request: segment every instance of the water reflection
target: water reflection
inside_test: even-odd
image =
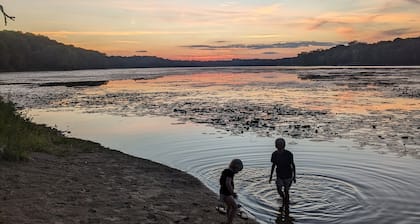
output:
[[[17,81],[22,76],[21,82],[33,81],[37,83],[43,82],[73,82],[77,80],[110,80],[106,85],[95,87],[75,87],[53,86],[43,87],[27,85],[0,86],[0,94],[5,95],[22,106],[32,108],[76,108],[91,113],[101,113],[142,116],[154,115],[175,117],[181,122],[191,121],[210,125],[238,135],[251,132],[261,136],[272,136],[279,135],[297,138],[312,138],[322,141],[328,141],[334,138],[354,139],[361,147],[371,146],[381,153],[391,152],[420,158],[420,137],[418,129],[420,127],[419,68],[382,68],[354,67],[314,68],[242,67],[234,68],[145,69],[82,71],[78,72],[26,73],[12,78],[11,82]]]
[[[294,223],[294,219],[291,215],[290,217],[290,210],[289,206],[285,206],[287,207],[280,207],[279,209],[279,213],[276,220],[275,221],[276,224],[292,224]]]
[[[316,75],[327,73],[329,80],[302,80],[299,71],[295,74],[262,70],[254,73],[241,72],[235,73],[222,71],[210,73],[202,71],[181,75],[177,74],[150,79],[110,81],[107,85],[96,88],[89,88],[80,92],[76,99],[67,99],[57,102],[57,106],[64,106],[86,108],[89,112],[116,113],[121,115],[134,114],[141,116],[152,114],[156,115],[176,117],[182,120],[209,124],[236,134],[253,131],[262,136],[285,135],[297,138],[316,138],[320,140],[328,140],[338,137],[356,140],[362,148],[366,145],[373,146],[381,153],[388,151],[396,152],[401,155],[411,155],[420,159],[418,148],[420,143],[419,131],[420,100],[416,98],[398,97],[398,85],[407,85],[407,82],[416,80],[412,70],[403,71],[399,74],[394,74],[394,70],[384,71],[362,71],[354,70],[344,71],[332,69]],[[354,84],[361,80],[368,83],[383,82],[384,76],[396,83],[391,90],[389,86],[369,85],[360,87]],[[313,74],[314,70],[303,72]],[[414,83],[411,88],[417,88]]]
[[[115,80],[102,87],[107,88],[117,88],[140,89],[146,86],[154,86],[163,87],[181,84],[188,86],[199,86],[208,87],[222,85],[226,85],[230,86],[235,85],[250,85],[258,83],[265,83],[269,84],[276,83],[306,83],[310,81],[299,79],[296,74],[292,74],[275,72],[265,72],[264,74],[256,73],[230,73],[226,72],[214,73],[208,73],[203,72],[191,74],[174,75],[159,77],[152,79],[123,80]],[[137,85],[142,84],[144,85]]]
[[[198,91],[203,98],[208,97],[227,100],[232,99],[241,99],[256,102],[276,103],[278,100],[291,106],[300,108],[304,107],[316,110],[327,110],[336,113],[356,113],[365,114],[371,111],[385,111],[390,109],[407,111],[420,109],[420,100],[413,98],[387,97],[383,89],[374,87],[358,88],[349,88],[345,86],[338,86],[321,84],[314,81],[299,78],[297,74],[278,72],[252,73],[233,73],[221,72],[219,73],[197,73],[181,75],[174,75],[159,77],[152,79],[128,80],[117,80],[111,81],[97,89],[87,89],[86,93],[93,93],[97,94],[101,92],[111,93],[126,92],[146,93],[155,92],[183,92],[188,93]],[[337,77],[346,77],[344,73]],[[330,82],[333,84],[334,80]],[[370,76],[367,77],[374,79]]]

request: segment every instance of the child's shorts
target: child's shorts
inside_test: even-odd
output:
[[[277,187],[280,188],[284,186],[285,187],[290,188],[292,183],[292,178],[289,178],[285,179],[277,179],[276,182]]]

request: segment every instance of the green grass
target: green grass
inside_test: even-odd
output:
[[[0,96],[0,159],[12,161],[20,161],[29,160],[31,152],[42,152],[62,156],[77,152],[85,152],[94,151],[102,148],[99,144],[87,141],[66,137],[59,131],[53,128],[46,127],[45,125],[39,125],[32,123],[30,119],[23,117],[16,109],[15,105],[10,102],[5,102]]]

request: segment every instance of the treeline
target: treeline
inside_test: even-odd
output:
[[[348,66],[356,65],[401,66],[420,65],[420,38],[412,38],[404,39],[398,38],[392,41],[383,41],[373,44],[362,43],[355,41],[351,42],[347,45],[340,45],[324,50],[318,50],[307,53],[301,53],[295,58],[283,59],[280,64],[285,65],[314,66],[331,66],[350,65]]]
[[[265,60],[261,59],[249,60],[242,60],[238,59],[223,61],[192,61],[170,60],[152,56],[134,56],[130,57],[114,56],[107,56],[100,52],[80,48],[63,44],[44,36],[12,31],[0,31],[0,71],[31,71],[54,70],[100,69],[103,68],[137,68],[160,67],[189,67],[222,66],[228,66],[277,65],[280,60]]]
[[[109,56],[97,51],[87,50],[70,45],[66,45],[50,39],[48,37],[26,33],[11,31],[0,31],[0,71],[29,71],[52,70],[100,69],[101,68],[133,68],[156,67],[166,67],[243,66],[271,66],[275,65],[292,66],[323,66],[346,65],[420,65],[420,38],[402,39],[398,38],[393,41],[384,41],[374,44],[369,44],[357,42],[352,42],[347,45],[341,45],[325,50],[318,50],[307,53],[302,53],[293,58],[275,59],[237,59],[221,61],[190,61],[170,60],[152,56],[135,56],[131,57]]]
[[[153,67],[163,67],[172,66],[177,62],[156,57],[129,57],[107,56],[100,52],[80,48],[70,45],[66,45],[50,39],[44,36],[12,31],[0,31],[0,71],[28,71],[51,70],[65,70],[88,69],[111,68]]]
[[[17,71],[40,70],[67,70],[74,69],[97,68],[105,67],[107,62],[107,57],[103,54],[99,52],[86,50],[62,44],[43,36],[36,35],[28,33],[24,33],[11,31],[0,31],[0,71]]]

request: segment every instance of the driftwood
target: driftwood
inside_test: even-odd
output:
[[[8,18],[13,21],[14,21],[15,17],[13,16],[8,15],[4,10],[3,6],[1,4],[0,6],[0,10],[4,17],[5,26],[7,26],[7,18]]]

